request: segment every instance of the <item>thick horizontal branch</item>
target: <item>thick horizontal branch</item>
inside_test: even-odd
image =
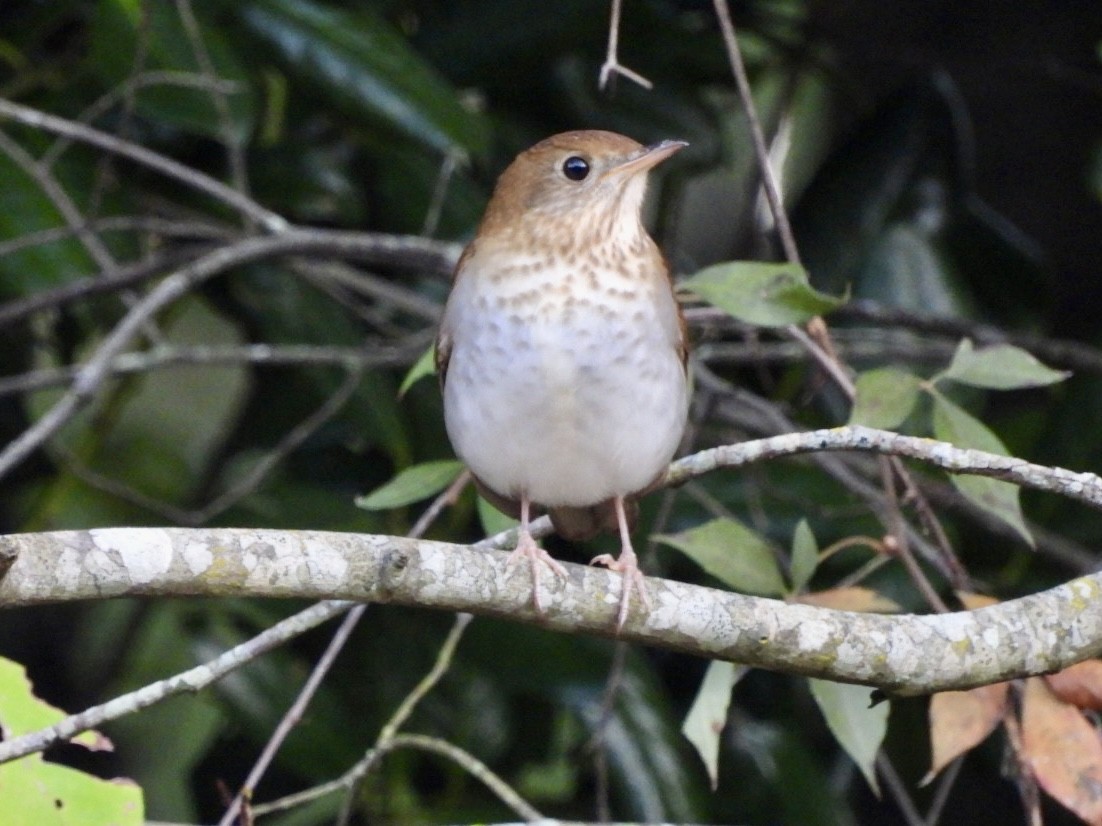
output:
[[[504,553],[445,543],[376,535],[240,529],[113,528],[0,537],[0,552],[18,556],[0,586],[0,607],[125,596],[239,596],[358,600],[467,612],[525,622],[568,633],[613,637],[621,577],[604,569],[567,564],[567,579],[543,578],[545,615],[533,612],[527,567],[506,568]],[[1091,574],[1042,593],[974,611],[935,615],[884,615],[852,613],[747,596],[656,578],[647,579],[653,608],[632,612],[621,639],[767,669],[876,686],[896,695],[914,695],[966,687],[1053,671],[1102,652],[1102,574]]]

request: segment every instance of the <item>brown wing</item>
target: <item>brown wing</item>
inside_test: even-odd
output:
[[[673,282],[673,271],[664,255],[662,259],[665,269],[666,277],[673,295],[677,316],[677,321],[679,333],[677,345],[680,359],[687,374],[689,349],[687,326],[682,301]]]
[[[520,519],[520,502],[509,498],[498,493],[490,488],[480,479],[476,476],[472,476],[479,494],[497,509],[506,515],[514,519]]]
[[[452,339],[447,320],[447,306],[445,307],[444,315],[437,334],[434,351],[434,360],[440,388],[442,392],[446,381],[446,375],[452,349]],[[452,278],[453,290],[455,282],[462,276],[465,265],[475,252],[476,244],[473,240],[464,250],[457,262]]]
[[[442,322],[434,344],[434,361],[440,389],[443,394],[448,366],[450,360],[452,347],[450,335],[447,331],[445,326]]]

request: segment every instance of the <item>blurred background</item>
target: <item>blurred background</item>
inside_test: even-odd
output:
[[[368,512],[353,502],[413,464],[451,457],[434,380],[398,387],[431,341],[456,246],[470,238],[498,174],[518,151],[559,130],[602,127],[648,142],[679,137],[692,145],[652,176],[649,221],[679,276],[723,260],[781,258],[712,4],[694,0],[626,0],[618,58],[654,84],[649,91],[622,77],[599,90],[611,10],[596,0],[440,2],[7,0],[0,7],[0,96],[141,145],[224,182],[297,225],[422,236],[441,241],[435,263],[386,260],[366,266],[319,254],[236,266],[194,290],[144,330],[136,355],[59,434],[0,478],[0,533],[122,525],[264,526],[404,534],[425,505]],[[947,364],[960,338],[1014,342],[1074,377],[1048,390],[955,393],[955,400],[992,427],[1015,456],[1085,471],[1102,467],[1102,278],[1102,6],[1095,2],[759,1],[730,3],[772,158],[812,283],[851,302],[828,318],[841,357],[857,370],[894,364],[924,378]],[[713,793],[699,759],[678,731],[707,663],[635,647],[625,653],[611,717],[601,709],[615,646],[479,618],[466,634],[451,670],[407,726],[469,748],[548,815],[591,819],[605,794],[598,753],[607,757],[609,806],[615,819],[771,824],[908,823],[894,794],[879,801],[828,731],[803,679],[752,671],[737,685]],[[87,358],[155,278],[258,229],[256,222],[188,185],[101,150],[5,119],[0,130],[0,446],[18,438],[66,388],[66,366]],[[130,775],[144,786],[149,818],[211,823],[278,721],[329,637],[325,628],[269,655],[199,696],[175,699],[105,728],[118,751],[90,756],[67,746],[55,755],[103,776]],[[25,663],[40,695],[72,712],[208,659],[301,607],[298,603],[158,599],[8,611],[0,624],[0,654]],[[363,754],[389,715],[430,666],[452,619],[434,612],[373,606],[256,795],[265,800],[336,777]],[[701,314],[693,325],[698,395],[686,450],[845,421],[849,410],[798,346],[781,336]],[[884,535],[864,498],[811,461],[784,461],[713,475],[646,501],[638,537],[682,531],[716,514],[732,514],[783,549],[804,517],[823,547],[850,537]],[[1021,501],[1037,547],[959,496],[941,475],[915,471],[976,587],[1003,599],[1040,590],[1097,567],[1102,520],[1078,504],[1027,491]],[[510,813],[477,782],[450,764],[416,752],[395,752],[362,788],[355,823],[436,823],[504,819]],[[1000,731],[966,759],[936,823],[1019,822],[1022,807]],[[916,788],[930,764],[925,699],[894,702],[884,753],[922,812],[932,805],[935,787]],[[431,537],[471,542],[487,532],[471,490],[430,529]],[[899,564],[883,564],[861,581],[907,610],[929,610]],[[642,561],[648,573],[707,583],[710,578],[672,548],[649,542]],[[832,587],[870,559],[860,548],[838,553],[816,573],[815,589]],[[328,798],[273,823],[331,823],[339,801]],[[584,562],[605,546],[549,542],[557,557]],[[879,485],[876,463],[851,463],[853,474]],[[272,344],[282,356],[263,363],[247,345]],[[928,434],[921,409],[902,429]],[[1076,822],[1047,802],[1048,823]],[[196,346],[216,348],[219,357],[200,362]],[[110,277],[137,271],[124,288]]]

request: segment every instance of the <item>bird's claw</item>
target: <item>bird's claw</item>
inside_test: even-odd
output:
[[[622,577],[622,590],[619,609],[617,616],[617,632],[622,630],[628,615],[632,592],[637,591],[644,606],[649,610],[652,606],[646,585],[644,576],[638,566],[636,554],[629,549],[624,549],[618,559],[609,554],[602,554],[592,559],[590,565],[604,565],[610,570],[620,573]]]
[[[522,531],[516,547],[510,554],[506,561],[506,567],[511,569],[519,560],[528,559],[531,568],[532,578],[532,601],[537,613],[544,613],[539,593],[540,571],[541,565],[547,565],[555,575],[562,579],[567,579],[567,571],[561,564],[536,543],[535,539],[528,533]]]

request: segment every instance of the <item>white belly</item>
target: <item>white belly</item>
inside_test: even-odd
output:
[[[547,506],[588,505],[641,490],[654,480],[673,456],[683,432],[688,402],[686,379],[678,350],[679,336],[675,306],[666,284],[643,285],[637,295],[617,294],[607,301],[568,306],[565,297],[552,295],[529,307],[492,299],[481,302],[469,295],[452,295],[445,321],[453,342],[444,395],[446,430],[458,455],[491,489],[515,499],[526,493],[533,502]],[[456,292],[474,288],[460,280]]]

